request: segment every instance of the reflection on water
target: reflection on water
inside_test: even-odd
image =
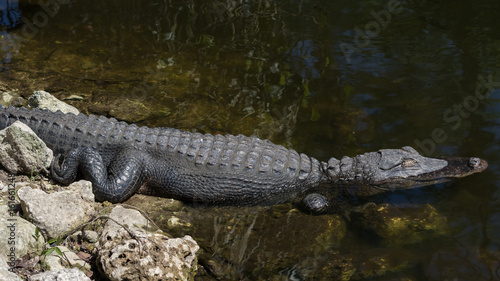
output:
[[[204,266],[231,268],[241,279],[276,278],[304,279],[309,276],[367,278],[409,278],[413,280],[498,279],[499,241],[495,226],[499,212],[498,197],[499,141],[500,49],[498,12],[500,3],[494,0],[442,2],[430,1],[237,1],[166,1],[0,1],[1,23],[0,90],[28,95],[34,90],[46,90],[88,112],[107,115],[143,125],[168,126],[199,132],[258,135],[323,160],[331,156],[353,155],[382,148],[394,148],[410,145],[429,155],[447,154],[482,157],[489,161],[488,172],[445,185],[384,196],[382,202],[398,203],[431,204],[446,221],[449,232],[411,244],[399,244],[389,247],[370,236],[350,228],[340,243],[328,243],[320,252],[296,250],[295,245],[319,245],[304,229],[328,235],[331,218],[308,217],[285,208],[275,212],[264,210],[254,217],[238,214],[221,218],[207,210],[210,233],[196,228],[190,231],[207,251],[217,257]],[[383,264],[391,269],[373,269],[378,258],[393,261],[397,256],[406,257],[406,262],[396,261]],[[261,247],[274,240],[282,248]],[[367,253],[365,261],[358,257],[360,252]],[[475,92],[482,85],[481,98]]]
[[[20,24],[21,24],[21,10],[19,9],[19,5],[18,1],[4,0],[0,1],[0,22],[3,31],[14,28],[15,27]]]
[[[9,45],[4,43],[5,37],[8,33],[6,31],[15,27],[21,23],[21,13],[19,9],[19,5],[18,1],[2,0],[4,1],[0,1],[0,22],[1,26],[0,35],[2,39],[2,58],[0,61],[0,72],[8,70],[8,66],[11,62],[12,56],[12,51],[13,51]]]

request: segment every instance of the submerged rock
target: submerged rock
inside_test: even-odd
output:
[[[117,105],[110,108],[109,115],[113,116],[119,120],[121,120],[133,123],[139,122],[144,120],[151,116],[151,109],[140,102],[130,99],[123,100],[116,101]]]
[[[208,274],[222,280],[238,280],[248,278],[249,274],[253,276],[259,276],[260,280],[268,280],[286,268],[292,268],[304,257],[318,256],[328,252],[339,245],[346,233],[346,223],[337,215],[312,216],[291,208],[290,204],[282,204],[271,208],[261,207],[200,207],[190,208],[186,216],[190,218],[191,223],[196,226],[191,233],[202,246],[204,251],[199,255],[200,262],[209,273]]]
[[[329,253],[319,256],[307,258],[298,263],[296,268],[297,272],[295,274],[299,275],[300,280],[350,280],[356,271],[356,269],[351,260],[339,254],[338,251],[333,251]]]
[[[107,277],[112,280],[193,280],[197,270],[197,258],[196,254],[199,249],[198,245],[188,234],[182,238],[170,238],[157,231],[152,231],[149,221],[136,210],[126,209],[121,206],[116,206],[109,216],[113,220],[108,220],[96,246],[99,250],[98,261]],[[118,225],[117,222],[123,225]]]
[[[297,274],[304,280],[371,280],[389,275],[402,272],[415,264],[415,260],[409,251],[392,248],[379,248],[366,251],[356,251],[346,254],[342,254],[337,251],[332,251],[322,255],[304,259],[296,265]],[[405,277],[405,280],[412,280]]]
[[[347,256],[351,261],[355,269],[352,279],[355,280],[372,280],[375,278],[385,276],[389,274],[403,272],[416,264],[415,256],[411,251],[395,248],[376,248],[365,251],[352,253]]]
[[[446,232],[447,227],[446,218],[440,215],[435,208],[428,204],[423,206],[417,205],[405,206],[405,208],[399,208],[390,204],[382,204],[378,205],[370,204],[360,210],[351,213],[352,222],[365,233],[372,234],[386,244],[391,245],[414,243],[418,242],[427,238],[431,235],[442,234]]]
[[[153,201],[151,196],[140,194],[136,194],[129,199],[125,203],[136,207],[141,210],[144,210],[150,217],[154,218],[155,222],[165,231],[174,236],[182,236],[189,233],[192,233],[194,226],[188,219],[184,217],[185,213],[183,209],[184,204],[181,201],[170,198],[157,197]]]
[[[486,254],[479,248],[472,247],[468,248],[462,247],[454,247],[450,248],[443,248],[434,253],[430,259],[429,259],[425,269],[426,280],[434,281],[443,280],[473,280],[477,281],[496,280],[500,280],[500,268],[497,256]]]

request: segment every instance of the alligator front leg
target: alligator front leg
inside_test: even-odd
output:
[[[144,166],[145,160],[144,161],[145,153],[132,148],[123,149],[118,152],[107,168],[101,155],[91,148],[79,148],[71,151],[64,160],[61,165],[59,161],[60,155],[53,160],[51,167],[51,176],[57,181],[66,184],[73,182],[76,178],[78,171],[81,171],[83,178],[91,182],[96,200],[101,201],[109,201],[113,203],[124,201],[134,194],[147,180],[148,175],[147,170]]]

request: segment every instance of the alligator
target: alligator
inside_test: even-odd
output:
[[[388,191],[406,189],[433,184],[454,178],[458,178],[484,171],[487,167],[487,161],[474,157],[453,157],[431,158],[422,156],[414,149],[408,146],[398,149],[383,149],[353,157],[331,158],[324,162],[260,138],[240,135],[216,135],[196,133],[170,128],[154,128],[142,127],[102,116],[53,112],[45,110],[8,107],[0,106],[0,130],[18,121],[29,126],[53,151],[55,156],[50,168],[51,178],[63,184],[69,184],[79,177],[91,181],[94,194],[97,201],[124,202],[136,192],[186,201],[220,205],[246,206],[253,205],[274,205],[289,201],[299,202],[313,213],[323,213],[333,204],[328,194],[359,196],[370,196]]]

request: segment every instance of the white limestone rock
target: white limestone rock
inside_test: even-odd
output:
[[[138,211],[116,206],[109,216],[126,227],[137,236],[133,239],[127,231],[112,220],[108,220],[96,246],[99,250],[98,260],[105,273],[110,280],[193,280],[197,269],[197,258],[196,254],[199,249],[198,245],[189,235],[182,238],[170,238],[160,233],[148,231],[149,222]]]
[[[75,268],[69,269],[64,269],[57,271],[49,271],[37,274],[30,276],[29,281],[90,281],[92,280],[88,277],[81,271]]]
[[[55,112],[59,110],[64,113],[72,113],[78,116],[79,112],[78,109],[58,99],[49,93],[45,91],[35,91],[33,95],[29,97],[28,102],[31,107],[42,109],[46,109]]]
[[[94,204],[95,200],[92,191],[92,186],[90,182],[82,180],[73,183],[64,191],[48,194],[41,190],[32,188],[28,186],[21,187],[18,191],[18,195],[25,218],[35,224],[46,239],[56,238],[65,235],[83,223],[89,220],[94,213]]]
[[[3,258],[3,255],[0,255],[0,280],[7,281],[22,281],[22,279],[20,278],[14,273],[8,270],[11,268]]]
[[[23,218],[16,216],[11,216],[7,205],[0,205],[0,224],[5,227],[0,232],[0,258],[1,258],[8,262],[13,262],[15,258],[16,260],[27,254],[34,252],[38,253],[44,250],[45,244],[45,240],[43,236],[40,236],[36,241],[35,234],[35,226]]]
[[[17,121],[10,126],[0,131],[0,164],[11,173],[18,174],[20,173],[28,175],[33,174],[31,173],[37,174],[48,169],[53,158],[53,153],[37,135],[26,125],[18,121]]]
[[[57,246],[64,256],[60,256],[55,250],[45,258],[45,262],[51,271],[56,271],[64,269],[70,267],[75,267],[85,272],[91,270],[91,265],[82,259],[74,252],[65,246]]]

